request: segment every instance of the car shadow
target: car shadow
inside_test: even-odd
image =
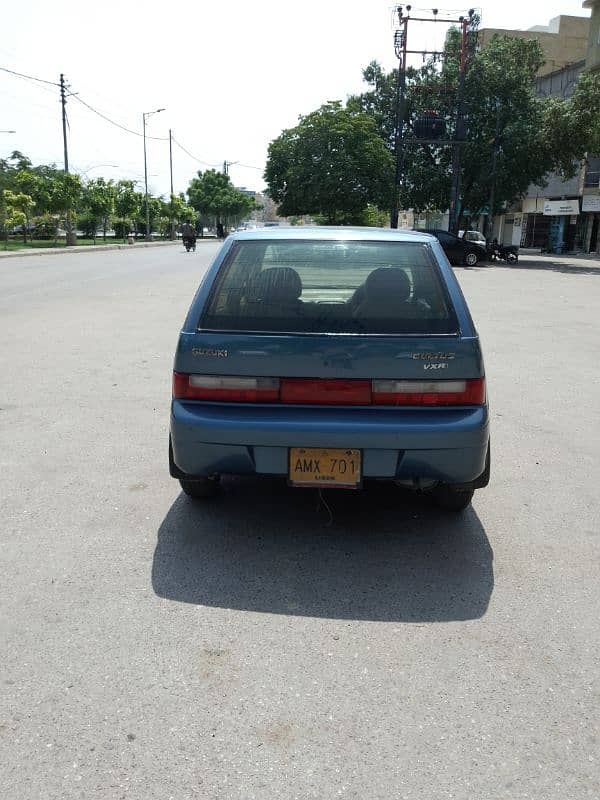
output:
[[[426,499],[384,483],[368,485],[363,492],[325,491],[323,505],[316,490],[288,488],[283,480],[265,478],[227,479],[219,496],[212,501],[194,501],[180,493],[159,528],[152,569],[152,583],[155,593],[162,598],[206,606],[280,614],[342,619],[415,622],[477,619],[485,614],[494,585],[492,548],[474,507],[459,515],[439,511]]]

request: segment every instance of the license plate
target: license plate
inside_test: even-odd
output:
[[[361,483],[361,450],[352,449],[290,448],[289,455],[289,480],[292,485],[334,488],[359,488]]]

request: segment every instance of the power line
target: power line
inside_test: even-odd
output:
[[[139,137],[143,137],[143,134],[128,128],[113,120],[84,101],[78,94],[70,93],[69,96],[75,98],[80,103],[97,115],[104,119],[104,120],[126,132]],[[147,139],[151,139],[159,141],[168,141],[168,137],[162,137],[146,136]]]
[[[202,160],[195,156],[179,143],[173,135],[172,141],[185,153],[191,158],[199,163],[204,165],[210,167],[214,168],[221,167],[221,163],[215,164],[209,163]],[[243,167],[259,171],[263,171],[262,168],[250,165],[244,164],[240,162],[231,162],[227,161],[226,163],[230,166],[234,164]]]
[[[75,99],[85,107],[112,125],[127,133],[140,137],[144,134],[129,128],[114,120],[85,101],[76,93],[70,91],[65,95]],[[50,81],[33,76],[28,75],[4,67],[0,67],[0,71],[28,80],[47,85],[61,88],[61,83]],[[208,163],[194,155],[172,136],[172,141],[187,155],[192,159],[202,165],[213,168],[217,168],[222,165],[219,164]],[[262,172],[262,168],[237,162],[240,167],[251,169]],[[147,136],[146,138],[158,141],[169,141],[169,137],[163,137]],[[66,120],[67,125],[70,123]]]
[[[200,159],[195,156],[190,152],[173,137],[172,136],[172,141],[185,153],[191,158],[201,164],[210,167],[215,168],[221,166],[220,164],[212,164],[204,161]]]
[[[22,78],[40,83],[56,86],[60,86],[58,82],[49,81],[32,76],[31,76],[8,69],[9,68],[0,67],[0,70]]]

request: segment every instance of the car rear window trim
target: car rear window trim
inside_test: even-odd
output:
[[[358,332],[342,332],[294,331],[266,330],[210,328],[199,327],[194,331],[200,333],[230,335],[284,336],[295,337],[317,337],[382,338],[386,339],[393,338],[461,338],[461,331],[439,333],[433,332],[378,333]]]
[[[203,327],[201,322],[208,314],[208,309],[212,306],[215,296],[221,289],[229,262],[233,259],[242,243],[237,241],[232,244],[221,263],[205,301],[202,306],[196,328],[197,332],[228,334],[277,335],[302,336],[345,336],[356,337],[360,336],[388,338],[393,337],[461,337],[460,322],[440,265],[433,250],[431,242],[427,241],[410,242],[410,244],[424,245],[427,250],[431,266],[438,280],[438,284],[448,310],[456,326],[456,330],[443,332],[427,331],[383,332],[321,331],[297,331],[239,329],[234,329]],[[294,243],[296,239],[281,239],[273,240],[260,238],[248,240],[254,242],[268,242],[272,241]],[[379,239],[365,239],[360,242],[366,244],[379,244]],[[342,239],[335,239],[333,244],[343,244],[348,240]],[[319,239],[311,239],[307,242],[319,242]]]

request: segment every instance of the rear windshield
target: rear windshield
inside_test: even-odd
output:
[[[264,332],[405,334],[410,333],[453,333],[457,331],[457,323],[431,250],[427,244],[406,242],[303,241],[291,240],[266,241],[256,240],[235,243],[222,265],[199,325],[204,330]]]

